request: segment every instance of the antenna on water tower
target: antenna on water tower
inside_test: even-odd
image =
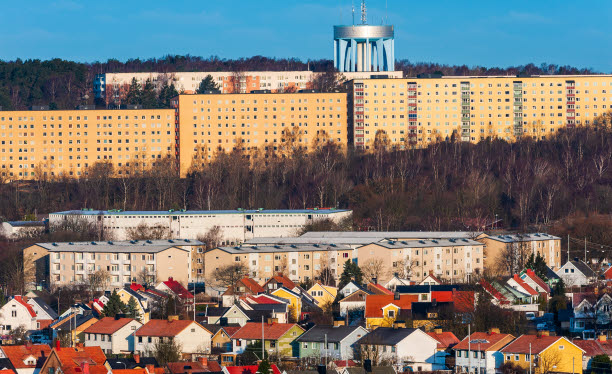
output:
[[[367,11],[366,7],[365,0],[362,0],[361,7],[361,20],[363,25],[367,24]]]

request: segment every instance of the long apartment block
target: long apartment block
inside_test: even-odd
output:
[[[270,93],[181,95],[172,101],[177,111],[177,136],[180,140],[178,151],[181,162],[180,171],[182,176],[186,175],[194,163],[209,162],[217,152],[231,152],[236,146],[246,151],[259,151],[262,157],[267,157],[268,153],[288,152],[295,148],[309,150],[321,143],[330,141],[345,148],[347,136],[347,110],[346,93],[332,93],[301,92],[288,94]]]
[[[152,109],[150,110],[62,110],[0,111],[0,172],[3,177],[9,179],[27,179],[65,176],[78,178],[86,176],[87,168],[98,162],[111,162],[118,174],[129,172],[129,168],[150,167],[158,160],[175,152],[175,112],[171,109]]]
[[[482,76],[468,77],[431,75],[425,78],[381,79],[355,79],[346,84],[349,91],[349,143],[359,149],[371,149],[377,133],[384,133],[393,145],[404,147],[424,146],[438,140],[451,140],[476,142],[489,138],[499,138],[511,141],[523,136],[529,136],[539,140],[549,137],[561,128],[579,125],[590,125],[594,118],[612,108],[612,75],[556,76]]]

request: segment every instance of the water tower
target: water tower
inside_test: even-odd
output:
[[[361,7],[361,24],[346,25],[334,26],[334,65],[338,71],[345,72],[394,71],[394,27],[391,25],[385,25],[375,26],[367,24],[367,16],[365,0],[362,0]]]

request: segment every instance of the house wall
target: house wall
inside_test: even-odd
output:
[[[437,351],[437,341],[430,337],[425,333],[420,330],[416,330],[411,334],[409,335],[396,345],[397,349],[397,355],[400,360],[407,359],[414,363],[410,365],[414,371],[417,371],[419,366],[426,371],[434,370],[439,368],[433,368],[433,364]]]
[[[4,305],[0,310],[0,322],[2,333],[5,334],[9,333],[13,329],[22,326],[26,328],[26,330],[37,330],[36,322],[36,318],[31,316],[26,307],[21,304],[14,299],[12,299]],[[12,315],[14,311],[15,316]]]
[[[566,373],[582,374],[582,369],[583,355],[580,349],[565,339],[560,339],[538,355],[533,355],[538,357],[538,363],[536,367],[535,374],[544,374],[551,371]],[[504,353],[504,362],[510,362],[523,368],[528,369],[531,361],[526,361],[525,354]],[[551,368],[552,364],[554,364],[555,368]],[[559,348],[563,345],[563,349]]]
[[[199,325],[194,323],[179,333],[176,337],[177,340],[182,346],[183,353],[210,353],[212,335],[210,332]]]

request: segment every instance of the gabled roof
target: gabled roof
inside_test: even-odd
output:
[[[370,283],[367,285],[367,289],[374,294],[383,295],[393,295],[394,293],[383,286],[377,283]]]
[[[13,346],[3,345],[1,350],[5,353],[7,360],[8,358],[15,369],[34,368],[41,368],[44,363],[49,356],[52,348],[45,344],[41,344],[39,345],[23,345]],[[27,365],[23,362],[30,356],[33,356],[36,360],[36,364],[32,365]]]
[[[75,325],[79,327],[85,323],[93,319],[96,319],[91,312],[84,314],[78,314],[74,313],[53,323],[49,326],[53,329],[64,330],[62,329],[70,330],[70,324]]]
[[[187,328],[193,324],[200,326],[198,323],[191,320],[171,320],[173,321],[154,319],[152,319],[136,331],[135,335],[138,336],[172,337],[174,337]]]
[[[501,348],[498,344],[507,338],[513,338],[513,336],[509,334],[498,333],[480,332],[475,332],[470,335],[465,337],[461,342],[454,346],[454,350],[466,350],[469,348],[474,351],[479,350],[481,351],[498,350]]]
[[[299,325],[291,323],[271,323],[273,324],[263,323],[263,332],[265,340],[278,340],[292,328],[296,326],[303,330]],[[262,340],[262,322],[248,322],[232,335],[232,339]]]
[[[539,277],[538,277],[532,269],[526,269],[524,273],[523,272],[522,277],[527,277],[548,293],[550,293],[551,290],[549,286]]]
[[[597,275],[587,264],[582,261],[568,261],[558,270],[557,271],[558,276],[559,274],[563,275],[564,273],[561,271],[569,265],[573,266],[575,268],[587,277],[591,278],[592,277],[596,277]]]
[[[442,284],[442,281],[432,273],[431,272],[418,284],[420,285],[424,285],[425,280],[428,278],[430,278],[439,285]]]
[[[296,284],[288,278],[282,274],[277,274],[264,283],[263,288],[265,289],[268,284],[274,282],[280,283],[284,287],[290,290],[293,290],[296,286]]]
[[[447,291],[460,290],[465,287],[461,285],[448,285],[410,285],[409,286],[403,285],[398,285],[396,288],[396,292],[399,292],[401,294],[418,294],[427,293],[435,291]]]
[[[494,298],[500,302],[500,303],[505,304],[509,302],[507,298],[498,290],[489,283],[483,278],[480,281],[481,286],[485,289],[485,291],[491,295]]]
[[[262,295],[252,296],[248,296],[244,298],[244,301],[249,304],[284,304],[288,303],[283,299],[272,295],[264,294],[260,294]]]
[[[249,366],[225,366],[225,371],[226,369],[228,374],[254,374],[258,371],[258,366],[256,365],[251,365]],[[272,374],[281,374],[281,372],[276,365],[272,364],[271,366],[272,372]]]
[[[137,363],[133,357],[129,358],[115,358],[107,359],[106,364],[111,367],[112,370],[119,369],[128,369],[141,368],[147,365],[152,365],[156,368],[159,368],[159,364],[155,357],[144,357],[140,356]]]
[[[365,318],[383,318],[383,312],[382,308],[390,304],[396,305],[398,307],[403,310],[410,310],[413,302],[418,302],[418,295],[400,295],[399,299],[395,299],[395,295],[366,295],[366,301]]]
[[[307,331],[298,338],[297,341],[304,342],[323,342],[325,341],[333,343],[338,343],[357,330],[363,330],[363,336],[368,332],[360,326],[337,326],[337,327],[329,325],[316,325]]]
[[[163,281],[162,283],[167,287],[175,294],[179,296],[180,298],[185,299],[193,299],[194,296],[181,284],[173,279],[173,277],[169,277],[167,281]]]
[[[379,345],[383,345],[392,346],[397,344],[402,341],[407,337],[412,334],[420,330],[412,328],[402,328],[382,327],[378,327],[357,341],[357,344]]]
[[[359,289],[347,296],[343,299],[338,302],[364,302],[365,304],[366,296],[371,294],[367,291],[362,289]]]
[[[58,318],[59,317],[57,313],[40,297],[36,297],[32,298],[28,298],[27,302],[30,304],[31,303],[35,303],[42,309],[54,320]]]
[[[57,356],[60,362],[62,370],[64,374],[82,374],[81,368],[81,364],[85,363],[89,364],[90,374],[107,374],[108,370],[104,365],[106,358],[102,350],[99,346],[92,346],[90,347],[81,347],[75,348],[67,347],[63,347],[59,349],[54,348],[53,351]]]
[[[518,274],[514,274],[513,278],[512,279],[524,290],[530,295],[533,296],[537,296],[540,294],[536,291],[530,286],[522,279],[520,277]]]
[[[25,307],[30,316],[34,318],[36,317],[36,314],[31,305],[30,305],[23,299],[21,295],[15,295],[13,299],[19,304]]]
[[[599,339],[591,340],[574,339],[572,342],[573,343],[584,351],[585,351],[584,355],[589,357],[593,357],[599,355],[612,356],[612,342],[607,341],[600,341]]]
[[[444,349],[451,348],[458,344],[460,341],[453,333],[448,331],[444,332],[437,333],[434,331],[432,332],[427,332],[428,335],[438,341],[438,349]]]
[[[254,280],[250,278],[246,277],[245,277],[240,280],[240,282],[247,288],[252,292],[256,294],[265,292],[264,288],[260,285]]]
[[[206,365],[198,361],[186,362],[175,362],[167,363],[167,367],[171,374],[181,374],[185,373],[192,374],[198,373],[221,372],[222,368],[220,366],[217,362],[212,360],[208,360]]]
[[[527,335],[522,335],[516,339],[501,350],[501,352],[508,353],[526,353],[539,354],[545,350],[550,346],[559,340],[562,339],[566,340],[569,344],[573,344],[570,341],[563,337],[557,336],[549,336]]]
[[[112,317],[104,317],[97,322],[85,329],[84,333],[100,334],[111,335],[118,331],[125,326],[131,322],[136,320],[129,318],[122,318],[116,319]]]

